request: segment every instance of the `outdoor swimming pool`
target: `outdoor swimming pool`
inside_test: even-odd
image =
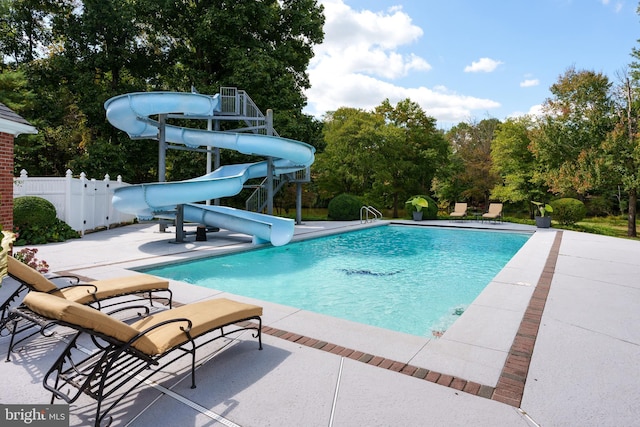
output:
[[[259,299],[410,334],[429,337],[447,329],[526,242],[531,234],[408,226],[382,226],[293,243],[284,246],[263,248],[237,254],[215,257],[145,270],[147,273],[201,286]]]

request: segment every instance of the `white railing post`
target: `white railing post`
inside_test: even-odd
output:
[[[107,230],[110,228],[110,220],[112,211],[112,207],[110,202],[111,196],[110,182],[110,178],[109,174],[105,174],[104,181],[104,201],[102,214],[102,218],[104,219]]]
[[[64,221],[68,224],[73,228],[75,224],[72,224],[72,212],[73,207],[72,198],[72,180],[73,178],[71,169],[67,169],[65,177],[64,192],[65,208],[64,217]]]
[[[90,181],[90,185],[87,189],[88,194],[90,203],[89,206],[90,210],[87,216],[88,220],[86,224],[86,229],[94,229],[102,223],[97,219],[98,210],[97,201],[97,194],[98,190],[97,186],[97,182],[95,178],[91,178]]]
[[[111,210],[114,216],[114,220],[116,224],[120,224],[123,220],[123,214],[113,208],[112,200],[116,189],[120,188],[124,186],[121,175],[118,175],[116,180],[116,184],[112,190],[111,195],[111,199],[109,200],[109,204],[112,210]]]
[[[83,171],[80,175],[80,216],[81,228],[80,232],[83,237],[84,235],[86,220],[86,188],[87,187],[86,180],[86,175]]]
[[[18,191],[18,196],[23,196],[27,194],[26,191],[26,186],[27,188],[26,182],[28,179],[28,175],[26,170],[22,169],[20,173],[20,177],[18,182],[16,183],[14,180],[14,197],[16,197],[15,189],[17,185],[18,186],[19,192]]]

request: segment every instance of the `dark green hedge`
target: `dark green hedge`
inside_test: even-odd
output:
[[[73,238],[78,238],[79,234],[63,221],[59,220],[56,215],[56,210],[53,204],[45,199],[35,196],[25,196],[14,199],[14,232],[18,235],[14,246],[20,246],[28,244],[44,244],[50,242],[61,242]]]
[[[363,205],[362,201],[357,196],[344,193],[335,197],[329,202],[328,209],[328,217],[333,220],[356,220],[360,218],[360,210]]]
[[[587,211],[585,205],[582,201],[572,198],[562,198],[549,202],[553,209],[552,218],[563,225],[571,225],[584,219]]]
[[[25,196],[14,199],[14,217],[13,222],[15,227],[23,227],[30,224],[38,224],[43,226],[52,225],[56,222],[56,210],[53,204],[47,200],[36,196]]]

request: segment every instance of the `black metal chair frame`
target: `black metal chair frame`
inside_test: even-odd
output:
[[[19,283],[18,287],[0,306],[0,336],[11,335],[10,343],[7,352],[6,361],[10,361],[10,356],[16,346],[22,342],[39,333],[44,334],[41,328],[22,337],[16,341],[16,335],[31,329],[38,325],[42,326],[42,320],[33,321],[34,317],[28,318],[22,315],[25,310],[12,310],[19,307],[19,300],[30,291],[35,291],[31,285],[18,277],[9,273],[11,277]],[[73,287],[86,287],[93,300],[86,304],[100,310],[123,304],[138,302],[142,299],[147,300],[153,307],[154,301],[161,301],[172,309],[173,297],[172,291],[168,288],[161,288],[129,291],[113,295],[106,298],[99,299],[95,296],[98,289],[96,285],[88,283],[81,283],[79,278],[75,276],[55,276],[47,279],[52,280],[64,279],[69,281],[69,285],[63,285],[47,293],[54,293],[62,289]],[[168,292],[168,297],[153,295],[162,292]],[[8,324],[13,321],[13,326],[9,329]],[[117,298],[116,302],[104,303]],[[122,297],[137,297],[124,299]]]
[[[95,427],[100,426],[109,412],[131,392],[160,370],[164,369],[185,356],[191,355],[190,375],[191,379],[191,388],[196,388],[195,374],[196,352],[199,348],[214,341],[245,330],[253,330],[252,337],[258,339],[259,350],[262,350],[261,317],[255,316],[233,321],[206,331],[198,336],[190,335],[191,321],[186,318],[171,319],[146,329],[127,342],[123,342],[102,333],[60,320],[48,319],[23,306],[11,309],[18,317],[27,319],[33,323],[41,325],[40,331],[46,336],[51,335],[46,332],[53,325],[65,326],[78,331],[70,340],[65,349],[45,375],[43,381],[44,388],[52,392],[51,404],[57,398],[71,404],[84,393],[97,401]],[[180,328],[186,335],[188,341],[169,349],[160,355],[148,355],[133,347],[137,341],[153,330],[171,323],[184,323]],[[87,334],[96,347],[95,351],[89,355],[79,349],[76,343],[81,334]],[[122,389],[125,390],[106,409],[102,410],[103,400]],[[219,334],[196,344],[195,339],[219,330]],[[134,308],[146,310],[144,315],[148,314],[148,306],[133,307],[128,305],[108,314]],[[175,351],[183,352],[174,358],[166,358]],[[229,332],[223,329],[233,325],[237,327]],[[63,389],[67,386],[71,386],[66,394]],[[112,420],[110,416],[107,425],[111,424]],[[13,320],[15,325],[19,320]]]

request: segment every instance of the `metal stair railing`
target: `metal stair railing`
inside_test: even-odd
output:
[[[239,90],[234,87],[220,87],[221,110],[220,115],[229,115],[238,116],[248,127],[238,129],[234,129],[234,132],[245,132],[249,131],[255,133],[266,134],[266,120],[265,116],[247,93],[243,90]],[[279,136],[279,134],[272,128],[273,136]]]
[[[240,117],[247,127],[233,130],[236,132],[249,132],[258,133],[263,135],[267,133],[267,127],[266,118],[255,103],[245,91],[232,87],[220,87],[221,109],[221,114]],[[265,178],[255,189],[245,202],[245,209],[251,211],[260,212],[266,208],[267,204],[267,191],[266,186],[267,178]],[[274,195],[278,192],[287,181],[279,177],[274,177]],[[271,129],[272,135],[278,137],[279,135],[275,129]],[[255,186],[245,186],[245,188],[252,188]]]
[[[246,186],[245,188],[255,188],[254,192],[249,196],[245,202],[245,209],[250,211],[261,212],[267,207],[267,190],[266,186],[267,180],[266,176],[261,183],[255,186]],[[278,193],[286,183],[303,183],[310,182],[310,167],[290,173],[278,175],[274,177],[274,195]]]
[[[257,186],[253,193],[249,196],[245,202],[245,209],[248,211],[258,212],[262,212],[266,208],[267,204],[267,195],[268,191],[266,186],[267,178],[266,176],[261,183]],[[273,180],[274,186],[274,195],[282,188],[287,181],[280,176],[274,176]]]
[[[383,216],[381,212],[372,206],[365,206],[367,205],[361,207],[360,212],[360,222],[363,223],[373,222],[383,218]]]

